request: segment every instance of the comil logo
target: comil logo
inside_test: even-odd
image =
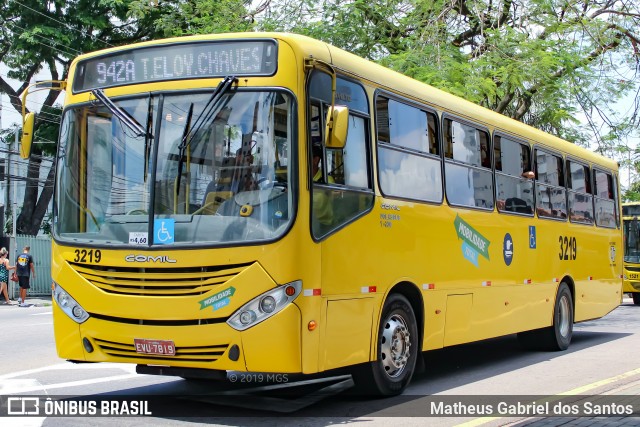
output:
[[[172,259],[165,255],[154,256],[138,255],[132,254],[125,257],[125,261],[130,262],[140,262],[145,263],[143,262],[164,263],[176,263],[176,260]]]

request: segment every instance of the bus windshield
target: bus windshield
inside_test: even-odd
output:
[[[226,92],[213,109],[205,108],[211,93],[172,94],[111,99],[116,108],[98,102],[70,108],[64,114],[59,148],[53,233],[58,240],[106,245],[130,244],[143,246],[198,243],[205,244],[262,241],[281,237],[290,223],[294,196],[289,154],[292,150],[292,96],[280,91],[236,91]],[[113,112],[119,108],[146,129],[145,133],[136,133]],[[188,144],[182,142],[188,132]]]
[[[640,263],[640,240],[638,218],[634,217],[633,219],[626,219],[623,221],[624,229],[624,261],[632,263]]]

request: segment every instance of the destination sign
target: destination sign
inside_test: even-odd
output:
[[[202,42],[143,47],[122,52],[118,52],[81,61],[76,70],[73,86],[74,93],[100,88],[179,79],[252,75],[273,75],[276,70],[276,44],[274,40],[246,41]]]
[[[640,205],[629,205],[627,206],[623,206],[622,208],[623,212],[623,216],[640,216]]]

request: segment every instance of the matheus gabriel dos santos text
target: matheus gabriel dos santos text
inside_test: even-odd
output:
[[[467,415],[476,416],[546,416],[609,416],[632,415],[634,411],[632,404],[621,404],[609,402],[605,403],[599,403],[590,401],[566,403],[562,402],[533,402],[527,403],[515,402],[500,402],[496,404],[475,404],[458,402],[454,403],[436,402],[432,401],[430,404],[431,416],[463,416]]]
[[[115,400],[54,400],[50,398],[30,397],[7,397],[7,411],[2,415],[17,416],[93,416],[139,416],[152,415],[148,401],[144,400],[123,399]]]

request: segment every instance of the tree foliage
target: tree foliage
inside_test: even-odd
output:
[[[245,32],[253,29],[255,15],[260,13],[267,4],[263,3],[252,9],[253,0],[173,0],[150,2],[146,0],[136,0],[131,3],[130,7],[131,15],[142,18],[146,16],[152,11],[158,15],[153,21],[154,31],[166,37],[229,32]]]
[[[636,0],[392,0],[381,2],[359,0],[289,1],[272,1],[260,24],[263,29],[298,32],[319,38],[359,55],[381,63],[410,76],[546,131],[554,133],[571,141],[591,146],[605,154],[613,155],[620,138],[627,136],[638,129],[638,101],[632,114],[621,116],[609,108],[637,85],[640,56],[640,14]]]

